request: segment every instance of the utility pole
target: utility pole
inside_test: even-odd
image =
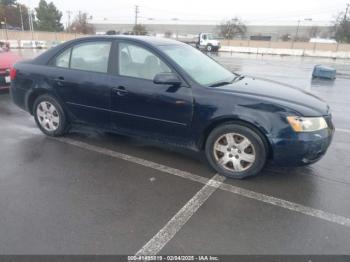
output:
[[[300,27],[301,20],[298,20],[298,23],[296,32],[295,37],[295,41],[297,41],[299,31]]]
[[[347,15],[349,11],[350,3],[348,3],[346,9],[344,16],[344,23],[347,19]]]
[[[139,7],[138,5],[135,5],[135,25],[137,25],[138,21]]]
[[[34,31],[33,33],[34,29],[33,20],[32,14],[33,14],[30,8],[28,8],[28,14],[29,28],[32,34],[32,41],[34,38],[34,33],[33,35]]]
[[[4,20],[5,24],[5,28],[6,40],[10,39],[8,37],[8,32],[7,23],[7,19],[5,16]]]
[[[67,11],[68,17],[67,31],[70,32],[70,26],[71,24],[70,23],[72,11],[69,10]]]
[[[294,49],[294,45],[297,40],[298,35],[300,26],[301,20],[298,20],[298,25],[297,26],[296,33],[292,41],[292,44],[291,49]]]
[[[31,21],[31,12],[29,7],[28,9],[28,20],[29,30],[32,31],[32,29],[31,24],[32,26]]]
[[[22,12],[22,5],[20,4],[18,4],[20,13],[21,25],[22,31],[24,31],[23,15]]]

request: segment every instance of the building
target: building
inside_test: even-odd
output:
[[[297,23],[293,25],[247,25],[247,32],[244,38],[248,39],[252,36],[270,36],[273,41],[277,41],[287,36],[294,37],[297,33],[298,38],[306,40],[315,37],[329,38],[333,36],[333,27],[326,23],[316,23],[305,25],[301,25]],[[200,23],[196,24],[187,24],[173,21],[173,23],[143,23],[146,27],[150,35],[164,36],[166,34],[178,35],[182,37],[192,37],[199,34],[200,32],[204,32],[218,34],[218,24],[204,24]],[[99,22],[93,22],[94,25],[98,34],[103,34],[110,30],[115,30],[116,32],[123,33],[132,31],[134,24],[120,24],[107,21],[101,21]]]

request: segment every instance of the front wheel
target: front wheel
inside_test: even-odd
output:
[[[206,156],[210,164],[218,173],[231,178],[236,178],[240,179],[256,175],[260,172],[266,163],[267,155],[267,150],[263,140],[257,132],[252,129],[245,126],[234,124],[225,124],[218,127],[211,132],[206,142]]]
[[[206,50],[207,52],[211,52],[213,50],[213,46],[209,44],[209,45],[206,46]]]
[[[67,128],[67,122],[66,117],[62,108],[58,101],[53,97],[49,95],[41,95],[35,100],[33,110],[34,117],[37,124],[41,131],[45,134],[49,136],[62,136],[66,132]]]

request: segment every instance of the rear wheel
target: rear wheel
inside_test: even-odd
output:
[[[58,101],[53,97],[49,95],[41,95],[35,100],[33,108],[33,112],[35,120],[38,126],[43,133],[49,136],[59,136],[63,135],[66,131],[67,125],[66,117],[62,108]]]
[[[245,126],[234,124],[227,124],[220,126],[212,131],[209,136],[206,143],[206,155],[208,160],[211,165],[218,173],[231,178],[237,178],[241,179],[250,176],[257,175],[263,168],[266,162],[267,152],[265,144],[259,134],[255,131]]]

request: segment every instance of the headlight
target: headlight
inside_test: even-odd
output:
[[[295,132],[312,132],[328,128],[328,127],[327,123],[323,117],[308,117],[288,116],[287,119],[289,123]]]

